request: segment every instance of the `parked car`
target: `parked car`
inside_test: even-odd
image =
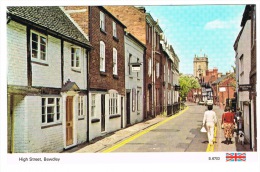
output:
[[[213,105],[213,101],[214,100],[210,99],[206,101],[206,105],[208,106],[209,105]]]
[[[200,105],[205,105],[206,103],[206,102],[202,100],[197,103]]]

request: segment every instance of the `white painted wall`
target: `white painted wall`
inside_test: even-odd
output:
[[[238,83],[239,85],[244,84],[250,84],[250,80],[249,75],[251,68],[251,21],[249,20],[248,19],[244,27],[239,40],[236,53],[237,76]],[[248,141],[250,136],[249,129],[249,106],[245,105],[244,106],[242,102],[249,101],[249,93],[248,91],[238,92],[238,97],[243,114],[244,122],[244,127],[245,137]],[[243,54],[243,64],[241,64],[241,62],[240,58]]]
[[[251,22],[252,21],[248,20],[245,25],[240,38],[238,42],[237,53],[237,59],[235,60],[239,61],[236,63],[240,65],[238,67],[239,79],[239,84],[249,84],[250,82],[249,74],[251,69],[251,28]],[[245,91],[243,92],[239,92],[239,101],[249,101],[249,92]],[[240,59],[238,58],[240,58],[243,53],[243,64],[241,67]]]
[[[64,42],[64,82],[66,82],[69,78],[71,81],[72,82],[76,82],[76,83],[80,89],[85,89],[87,88],[87,84],[86,65],[86,57],[85,48],[81,48],[80,66],[80,70],[73,69],[71,66],[71,47],[74,46],[74,45],[68,42]]]
[[[51,87],[60,88],[61,86],[61,41],[58,39],[49,35],[48,34],[47,41],[47,62],[48,66],[41,65],[39,64],[33,63],[33,58],[32,61],[32,86],[38,86]]]
[[[143,120],[143,82],[144,82],[143,75],[144,70],[143,69],[144,65],[143,63],[144,49],[134,41],[131,37],[127,36],[125,36],[125,79],[125,85],[126,89],[130,89],[131,90],[130,97],[130,123],[133,124],[140,122]],[[131,61],[130,63],[135,63],[137,62],[137,58],[139,58],[139,62],[143,65],[140,66],[140,72],[138,72],[138,78],[137,76],[137,72],[132,72],[132,70],[130,76],[129,73],[129,63],[129,54],[132,54]],[[139,100],[140,108],[141,109],[137,110],[137,96],[136,98],[135,107],[135,111],[132,110],[133,102],[133,89],[135,89],[136,91],[136,97],[137,95],[137,90],[139,90],[140,92],[140,96]],[[124,128],[126,124],[126,115],[124,115]]]
[[[26,26],[20,24],[13,21],[9,21],[11,22],[7,25],[7,48],[8,64],[7,81],[8,85],[14,85],[27,86],[27,81],[28,83],[27,76],[27,59],[26,38]]]

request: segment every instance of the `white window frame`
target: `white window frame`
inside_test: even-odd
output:
[[[100,26],[101,30],[105,31],[105,15],[101,10],[100,12]]]
[[[109,115],[114,115],[118,114],[118,93],[116,92],[111,92],[109,95]]]
[[[113,25],[112,23],[113,29],[113,35],[116,39],[117,37],[117,33],[116,22],[113,21]]]
[[[42,97],[41,100],[41,105],[42,109],[41,113],[42,119],[41,121],[42,125],[50,125],[58,123],[62,122],[61,121],[61,98],[59,97]],[[49,113],[49,114],[53,114],[53,121],[49,122],[48,121],[48,108],[49,108],[52,107],[53,109],[53,113]],[[54,99],[53,103],[49,103],[48,99]],[[44,104],[43,102],[44,99]],[[44,122],[43,120],[44,118]]]
[[[157,61],[156,68],[156,75],[158,79],[160,74],[159,69],[159,63]]]
[[[31,45],[31,60],[34,61],[43,63],[47,63],[47,56],[48,52],[47,54],[48,50],[47,52],[48,46],[48,42],[47,35],[42,34],[38,32],[31,30],[30,47]],[[44,54],[45,52],[45,59],[41,59],[41,42],[39,40],[40,38],[44,38],[46,41],[45,50]],[[38,39],[37,37],[37,50],[36,49],[33,49],[33,42],[36,42],[34,41],[33,40],[33,34],[37,35]],[[33,51],[35,51],[36,50],[37,52],[37,53],[36,57],[33,57]]]
[[[95,117],[96,109],[96,94],[92,94],[91,97],[91,117]]]
[[[105,43],[102,41],[100,41],[100,71],[106,72],[105,71]]]
[[[71,66],[73,69],[80,70],[81,60],[82,55],[81,54],[81,48],[76,46],[71,46]],[[77,56],[78,54],[78,59],[76,58]],[[74,48],[74,52],[73,54],[73,50]],[[77,63],[78,60],[78,65]],[[75,55],[76,53],[76,57]]]
[[[149,78],[151,76],[152,72],[152,59],[150,57],[148,60],[148,72]]]
[[[84,96],[80,95],[82,96],[79,95],[78,98],[78,118],[84,118]]]
[[[113,50],[113,75],[117,75],[118,73],[117,60],[117,51],[114,47]]]

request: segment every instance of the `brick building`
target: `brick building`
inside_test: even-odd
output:
[[[144,63],[144,119],[150,117],[154,117],[159,114],[163,113],[164,109],[164,103],[165,99],[163,81],[164,83],[164,75],[168,74],[172,76],[171,69],[170,72],[164,71],[164,67],[166,63],[167,59],[163,53],[162,45],[160,43],[160,39],[162,31],[157,20],[156,22],[151,15],[146,12],[145,8],[141,7],[127,6],[104,6],[109,11],[127,26],[126,30],[132,34],[146,46],[146,53]],[[173,67],[168,64],[167,69]],[[170,96],[173,93],[169,93]],[[177,83],[176,79],[174,80]],[[177,59],[177,63],[179,62]]]
[[[8,137],[8,152],[16,153],[37,152],[58,152],[86,141],[87,125],[87,113],[85,104],[87,101],[87,92],[88,88],[86,79],[87,75],[88,55],[91,47],[89,41],[71,21],[59,7],[7,7],[7,46],[8,68]]]
[[[90,64],[89,69],[89,112],[90,118],[89,123],[89,140],[107,133],[120,129],[123,125],[123,117],[125,109],[124,105],[125,99],[125,62],[124,39],[124,29],[127,27],[103,7],[99,6],[69,6],[64,8],[66,12],[84,32],[88,36],[93,49],[90,53],[89,64]]]
[[[213,97],[215,97],[215,101],[214,103],[218,105],[222,108],[224,108],[227,104],[227,102],[234,98],[235,98],[236,87],[236,83],[235,74],[233,73],[227,73],[227,74],[219,78],[211,84],[211,87],[213,91]]]

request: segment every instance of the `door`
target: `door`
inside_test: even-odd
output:
[[[101,132],[105,131],[105,94],[102,94],[101,97]]]
[[[130,123],[130,107],[131,109],[130,104],[130,93],[127,93],[127,122],[126,120],[127,123],[125,124],[129,125]]]
[[[68,96],[66,100],[66,146],[68,146],[73,144],[73,98],[72,96]]]
[[[123,114],[124,116],[123,109],[123,97],[121,97],[121,128],[123,128]]]

